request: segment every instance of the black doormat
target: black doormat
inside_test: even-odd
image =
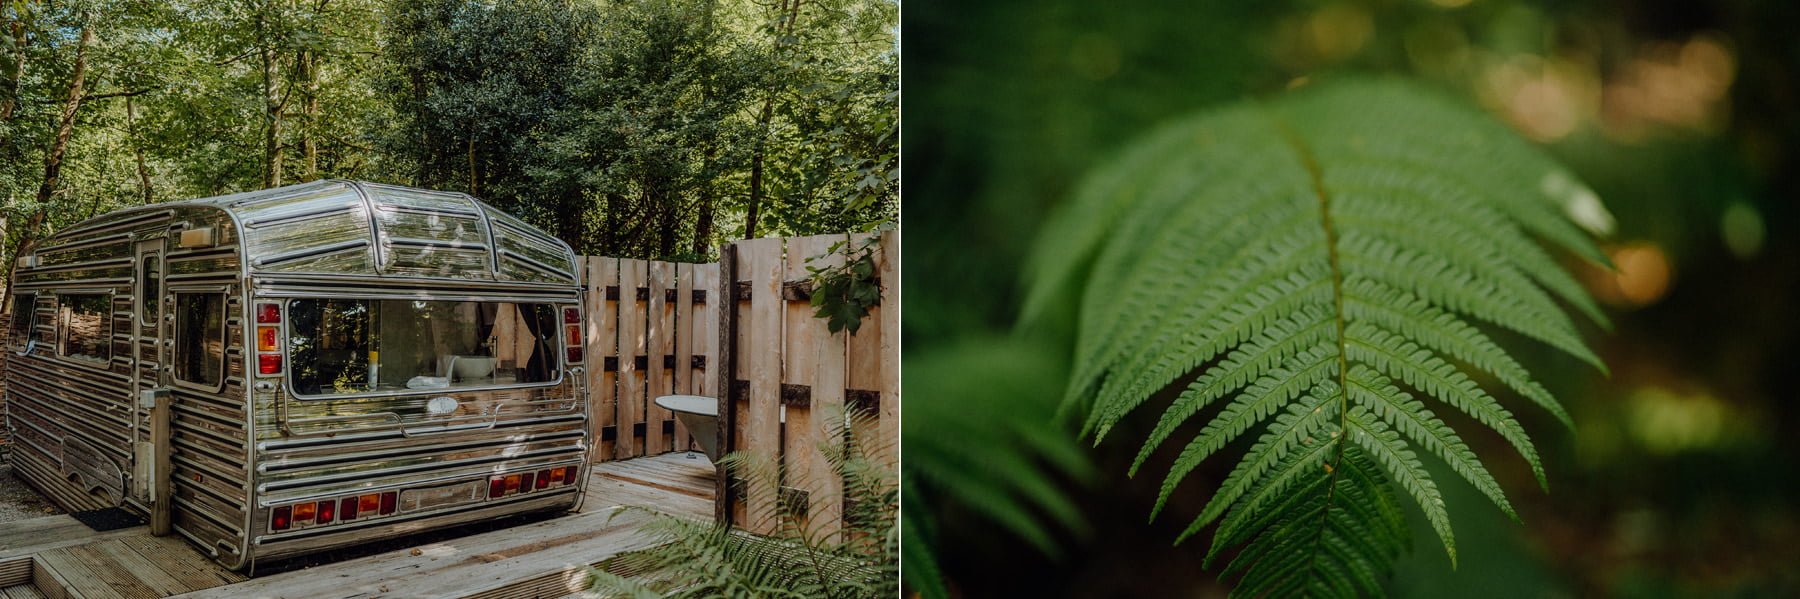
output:
[[[88,511],[74,512],[69,515],[96,531],[108,531],[140,525],[144,523],[143,519],[120,508],[115,507]]]

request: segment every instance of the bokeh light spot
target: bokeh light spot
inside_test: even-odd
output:
[[[1590,288],[1598,299],[1612,305],[1627,307],[1641,307],[1655,302],[1665,296],[1672,284],[1673,272],[1665,251],[1654,243],[1646,242],[1633,242],[1613,247],[1608,253],[1617,270],[1610,272],[1595,270],[1589,278]]]
[[[1069,61],[1073,70],[1082,76],[1096,81],[1108,79],[1117,74],[1121,66],[1122,57],[1120,48],[1112,37],[1096,33],[1086,33],[1076,38],[1071,47]]]
[[[1764,220],[1760,211],[1749,203],[1738,201],[1727,206],[1720,223],[1722,239],[1729,250],[1740,259],[1749,259],[1759,253],[1764,243],[1766,232]]]

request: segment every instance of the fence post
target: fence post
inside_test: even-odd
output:
[[[721,249],[713,296],[708,300],[717,306],[716,342],[713,348],[716,362],[707,364],[713,376],[718,405],[717,446],[721,456],[735,451],[734,433],[737,425],[736,404],[731,392],[737,357],[735,342],[737,337],[736,298],[735,292],[737,248],[735,244],[725,244]],[[716,465],[715,488],[715,520],[721,524],[732,525],[732,509],[735,502],[735,489],[731,482],[731,474],[722,462]]]

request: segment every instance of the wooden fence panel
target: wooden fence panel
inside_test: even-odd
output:
[[[786,323],[787,342],[783,359],[783,388],[804,391],[805,401],[795,401],[788,404],[784,453],[786,483],[806,497],[804,526],[808,531],[835,531],[840,528],[843,484],[820,446],[834,444],[834,437],[840,439],[843,431],[846,352],[845,333],[830,333],[826,320],[814,318],[808,295],[798,293],[787,298]],[[825,256],[810,264],[818,268],[843,264],[841,254],[828,254],[832,244],[845,241],[843,234],[788,239],[784,280],[797,289],[808,288],[801,284],[809,277],[808,258]]]
[[[718,345],[721,307],[727,303],[718,294],[717,288],[720,275],[720,267],[717,263],[697,265],[694,269],[695,278],[694,289],[702,293],[703,301],[696,304],[694,311],[697,317],[692,328],[696,353],[702,355],[701,366],[694,374],[689,389],[700,396],[718,397],[721,392],[717,385],[718,377],[710,375],[720,367],[722,357]]]
[[[671,263],[652,261],[647,263],[646,340],[646,418],[645,455],[654,455],[669,452],[672,444],[665,432],[665,423],[672,418],[671,412],[654,404],[654,398],[670,394],[669,382],[672,374],[664,357],[673,354],[670,305],[666,298],[673,269]]]
[[[720,264],[685,264],[596,257],[586,258],[588,379],[598,460],[619,459],[695,448],[690,431],[652,401],[663,394],[691,394],[718,398],[720,450],[750,454],[766,468],[759,472],[720,472],[716,517],[755,532],[768,533],[783,525],[800,524],[815,532],[835,532],[842,523],[842,482],[819,447],[832,445],[844,432],[846,409],[857,408],[872,413],[855,433],[877,462],[897,468],[899,399],[898,330],[898,232],[886,232],[879,240],[875,257],[882,298],[853,335],[830,332],[825,321],[813,317],[807,258],[827,255],[811,266],[840,265],[842,256],[829,255],[832,243],[862,243],[869,234],[747,240],[722,248]]]
[[[741,449],[772,460],[779,460],[781,445],[781,355],[783,347],[783,239],[773,238],[750,240],[738,244],[741,252],[740,263],[750,283],[750,314],[739,327],[748,334],[746,342],[738,346],[749,380],[748,407],[742,422],[743,436]],[[746,529],[763,534],[773,533],[779,523],[779,488],[766,472],[749,472],[745,474]]]
[[[694,344],[695,318],[696,313],[693,295],[695,277],[693,264],[675,264],[675,276],[676,282],[673,337],[674,345],[675,366],[673,382],[671,389],[674,394],[701,395],[691,385],[694,370],[692,356],[697,355]],[[682,421],[675,418],[674,451],[685,451],[691,448],[691,435]]]
[[[612,459],[615,442],[607,437],[608,428],[616,425],[617,397],[617,368],[606,368],[607,360],[617,361],[617,340],[618,302],[608,298],[607,287],[616,287],[618,280],[618,259],[605,257],[586,257],[586,345],[584,352],[587,362],[586,381],[590,412],[591,432],[594,445],[593,461]]]
[[[645,330],[647,323],[645,306],[637,292],[647,277],[647,264],[643,260],[621,259],[619,277],[619,344],[618,377],[619,383],[616,443],[614,456],[621,460],[645,454],[644,439],[636,429],[645,422],[645,384],[643,371],[638,364],[638,357],[645,355]]]
[[[901,301],[900,297],[901,275],[900,268],[901,248],[900,231],[894,230],[883,233],[879,244],[880,252],[877,258],[877,271],[881,287],[881,302],[869,319],[879,324],[881,367],[878,402],[878,431],[875,455],[897,479],[900,456],[900,371]]]

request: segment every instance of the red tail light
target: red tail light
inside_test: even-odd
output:
[[[566,324],[580,324],[581,320],[578,308],[569,307],[565,307],[563,311],[564,320]]]
[[[537,473],[535,477],[534,488],[537,489],[545,489],[550,485],[554,470],[545,470]]]
[[[579,469],[577,466],[567,466],[562,469],[565,470],[564,484],[574,484],[577,480]]]
[[[334,522],[337,502],[334,500],[325,500],[317,503],[317,522],[320,524],[326,524]]]
[[[504,477],[495,477],[490,480],[489,499],[504,497],[506,490],[505,481]]]
[[[522,473],[521,484],[521,490],[528,492],[534,488],[534,480],[536,477],[534,473],[530,472]]]
[[[578,347],[567,347],[566,350],[568,364],[575,364],[583,361],[583,348],[576,346]]]
[[[357,497],[348,497],[341,500],[341,510],[344,521],[354,519],[358,516],[359,501]]]
[[[291,526],[291,508],[288,506],[282,506],[274,509],[272,519],[272,528],[275,530],[288,530]]]
[[[279,354],[258,354],[258,374],[270,375],[279,374],[282,368],[282,356]]]
[[[380,494],[380,515],[387,515],[395,513],[397,505],[397,492],[391,491]]]
[[[256,322],[259,324],[276,324],[281,322],[280,308],[278,304],[268,303],[258,303],[256,310]]]

